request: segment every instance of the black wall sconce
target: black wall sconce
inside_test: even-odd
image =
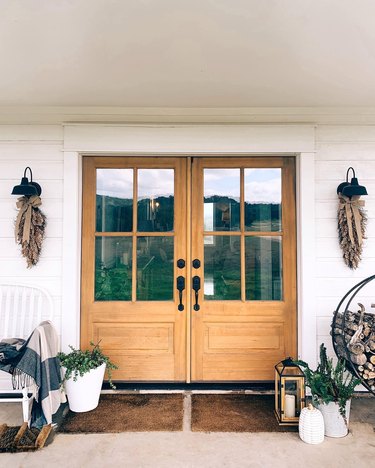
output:
[[[38,183],[33,181],[32,176],[32,171],[30,167],[25,167],[24,174],[19,185],[14,186],[11,195],[21,195],[29,197],[32,196],[40,196],[42,191],[41,187]],[[26,175],[28,169],[30,173],[30,183]]]
[[[357,177],[356,179],[355,172],[353,168],[353,167],[349,167],[346,174],[346,181],[341,183],[337,188],[337,194],[342,194],[342,195],[350,198],[355,195],[361,196],[362,195],[368,195],[367,191],[365,186],[360,186]],[[353,176],[350,183],[349,183],[348,179],[350,170],[352,170],[353,174]]]

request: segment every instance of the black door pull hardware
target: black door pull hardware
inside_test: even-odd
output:
[[[183,311],[184,310],[184,306],[182,303],[182,299],[183,291],[185,288],[185,278],[182,276],[178,276],[176,281],[177,285],[177,289],[179,292],[179,302],[178,309],[179,311]]]
[[[181,269],[185,267],[185,260],[183,259],[178,259],[177,262],[177,267]]]
[[[195,292],[195,303],[193,307],[193,308],[195,311],[199,311],[200,309],[199,302],[198,304],[199,296],[199,291],[201,287],[200,277],[198,276],[194,276],[193,278],[192,285],[193,289]]]
[[[198,259],[194,259],[192,262],[192,264],[193,268],[197,269],[200,268],[201,264],[200,260]]]

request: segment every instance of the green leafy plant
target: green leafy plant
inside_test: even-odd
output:
[[[108,375],[108,381],[110,386],[114,389],[116,388],[112,381],[112,370],[119,368],[115,364],[111,362],[108,356],[104,355],[99,346],[100,341],[96,344],[90,341],[90,346],[92,346],[93,350],[78,350],[73,347],[74,346],[68,345],[72,352],[68,353],[59,352],[58,356],[61,366],[66,369],[65,374],[64,381],[67,380],[73,376],[73,380],[76,381],[78,377],[83,375],[105,363]]]
[[[345,419],[345,410],[346,402],[353,396],[355,388],[361,381],[348,372],[346,368],[344,359],[339,359],[335,365],[333,359],[327,357],[327,352],[323,343],[320,347],[320,362],[316,370],[311,370],[309,366],[306,362],[300,360],[295,362],[304,370],[306,380],[306,384],[311,390],[313,400],[321,403],[338,402],[341,414]]]

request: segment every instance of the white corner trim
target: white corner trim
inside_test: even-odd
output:
[[[81,192],[82,188],[81,179],[81,158],[78,152],[65,152],[64,156],[63,207],[63,260],[62,283],[62,307],[61,340],[62,350],[66,352],[69,344],[78,348],[80,340],[80,270],[81,248]]]
[[[298,253],[297,257],[298,317],[298,356],[313,364],[316,360],[316,345],[315,276],[315,217],[314,198],[315,176],[315,127],[311,125],[185,125],[174,126],[150,125],[66,124],[64,128],[64,198],[62,316],[62,346],[65,350],[69,344],[78,347],[80,343],[80,276],[81,242],[81,198],[82,192],[81,157],[83,153],[97,154],[140,155],[203,155],[218,154],[223,155],[292,154],[297,155],[297,237]]]
[[[297,158],[297,185],[296,189],[297,209],[297,291],[298,323],[298,348],[299,358],[309,363],[314,369],[317,360],[316,315],[315,300],[316,302],[315,279],[315,263],[316,259],[315,244],[315,153],[300,153]]]

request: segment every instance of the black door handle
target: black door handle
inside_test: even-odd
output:
[[[185,288],[185,278],[182,276],[178,276],[176,281],[177,285],[177,289],[179,292],[179,302],[178,309],[179,311],[183,311],[184,310],[184,306],[182,303],[182,297],[183,291]]]
[[[199,291],[201,287],[200,277],[198,276],[194,276],[193,278],[192,285],[193,289],[195,292],[195,303],[193,307],[195,311],[199,311],[200,309],[199,302],[198,304],[199,296]]]

